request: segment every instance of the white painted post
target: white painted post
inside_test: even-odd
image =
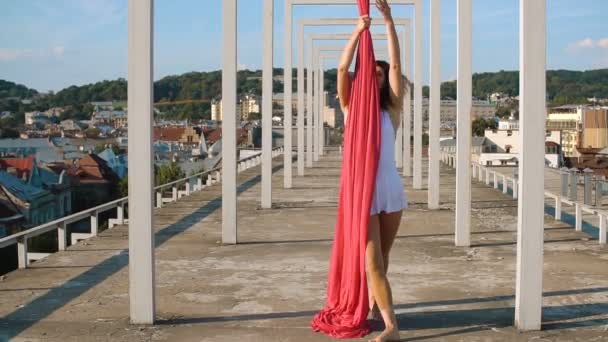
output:
[[[319,153],[321,156],[324,155],[325,137],[325,132],[324,125],[325,119],[324,115],[325,101],[325,92],[324,79],[325,81],[324,69],[325,67],[323,63],[321,63],[320,77],[319,84],[320,93],[319,124]]]
[[[325,79],[325,70],[324,72],[325,65],[321,62],[319,62],[320,67],[319,70],[319,109],[318,113],[319,117],[317,121],[319,124],[319,132],[316,137],[320,140],[317,144],[319,147],[319,157],[323,155],[323,146],[325,138],[324,135],[324,125],[325,119],[323,115],[323,110],[325,103],[325,92],[324,88],[325,88],[323,84]]]
[[[99,232],[98,217],[98,213],[99,212],[95,211],[91,214],[90,218],[91,232],[92,237],[93,236],[97,236]]]
[[[273,113],[272,106],[273,78],[273,51],[274,47],[273,42],[273,0],[264,0],[264,6],[263,21],[264,25],[263,32],[264,37],[263,42],[263,69],[262,100],[262,153],[263,157],[262,168],[262,175],[261,208],[268,209],[272,207],[272,117]],[[291,131],[291,127],[285,126],[285,130]],[[287,79],[288,69],[284,70]],[[285,102],[285,108],[288,108],[288,102]],[[287,177],[287,170],[284,175]]]
[[[490,169],[486,168],[485,173],[485,181],[486,185],[490,186],[490,173],[491,173]]]
[[[126,203],[122,202],[117,206],[117,223],[122,225],[123,223],[124,225],[124,208],[125,204]]]
[[[28,254],[28,241],[27,237],[22,237],[18,239],[17,247],[18,253],[18,268],[21,269],[25,269],[29,265]]]
[[[599,217],[600,221],[599,232],[599,243],[602,244],[607,244],[607,224],[606,220],[607,220],[606,216],[600,213]]]
[[[190,180],[189,178],[186,182],[185,186],[186,196],[190,196],[191,192],[191,187]]]
[[[176,185],[175,184],[172,188],[172,201],[175,202],[178,200],[178,190]]]
[[[283,155],[284,157],[284,165],[283,169],[284,175],[284,188],[292,188],[292,112],[292,80],[293,76],[292,65],[292,31],[293,29],[292,6],[288,4],[285,8],[284,25],[285,25],[284,36],[284,78],[284,144],[285,150]]]
[[[544,142],[546,98],[546,0],[520,0],[520,146],[526,146],[520,153],[520,158],[518,178],[520,194],[518,202],[518,229],[515,316],[515,324],[519,330],[540,330],[541,324],[543,257],[544,203],[544,172],[538,172],[544,169],[545,146]]]
[[[493,172],[493,185],[494,189],[498,189],[499,185],[498,187],[498,180],[497,173],[495,172]]]
[[[576,231],[581,232],[582,230],[582,204],[577,202],[576,204],[575,202],[575,210],[576,214],[575,221],[575,229]]]
[[[439,160],[440,140],[440,126],[441,78],[441,0],[430,0],[431,23],[430,27],[430,87],[429,110],[429,121],[428,186],[428,209],[439,209],[440,183],[440,164]]]
[[[555,199],[555,220],[561,220],[562,211],[562,207],[561,196],[557,195]]]
[[[297,61],[298,65],[297,72],[297,98],[298,102],[297,121],[297,130],[298,134],[297,139],[297,154],[298,152],[297,160],[298,176],[304,176],[305,170],[305,155],[304,148],[305,140],[304,136],[305,132],[304,119],[305,121],[304,106],[304,51],[303,47],[304,37],[304,26],[299,24],[298,41],[298,52]]]
[[[506,175],[502,175],[502,186],[503,194],[507,194],[508,192],[508,184],[507,180]]]
[[[412,115],[412,102],[411,98],[412,92],[411,86],[408,85],[405,93],[404,102],[404,108],[403,133],[404,137],[403,152],[403,175],[407,177],[412,177],[411,141]],[[404,44],[407,48],[408,53],[405,57],[405,74],[408,80],[411,81],[411,64],[410,60],[411,50],[411,35],[409,32],[405,35]]]
[[[319,144],[318,146],[319,139],[318,134],[319,136],[318,123],[319,117],[318,113],[319,103],[319,66],[318,68],[319,59],[315,58],[313,61],[313,110],[312,114],[313,118],[313,161],[317,162],[319,158]]]
[[[67,228],[67,224],[65,222],[58,224],[58,230],[57,228],[58,234],[58,251],[62,251],[66,250],[67,246],[67,232],[68,234]]]
[[[414,12],[415,37],[414,57],[415,63],[414,88],[414,157],[413,166],[414,168],[413,189],[422,189],[422,57],[423,55],[422,50],[423,46],[422,42],[423,36],[423,1],[417,1]]]
[[[237,183],[236,166],[237,162],[236,145],[236,104],[237,98],[236,90],[237,78],[237,0],[223,0],[223,50],[222,95],[224,116],[222,130],[222,170],[223,174],[222,191],[222,244],[237,244]]]
[[[200,191],[203,189],[202,180],[203,179],[199,176],[197,179],[197,190]]]
[[[162,208],[163,206],[163,198],[162,191],[158,191],[157,193],[156,191],[156,208]]]
[[[512,187],[513,193],[513,199],[518,199],[519,185],[518,179],[514,178],[513,177],[512,183],[513,181],[513,189]]]
[[[313,163],[313,143],[314,115],[313,92],[313,47],[312,40],[309,40],[307,46],[307,65],[306,74],[307,80],[306,93],[307,97],[306,104],[306,127],[307,125],[306,134],[306,167],[312,167]]]
[[[456,159],[456,191],[455,242],[456,246],[470,247],[471,203],[470,149],[471,143],[472,75],[472,11],[471,0],[457,0],[457,100],[457,136]]]
[[[129,282],[130,316],[132,324],[153,324],[155,314],[154,232],[153,203],[153,150],[152,145],[153,105],[153,17],[154,0],[129,0],[128,5],[128,89],[129,125],[128,129],[129,141],[129,222]]]

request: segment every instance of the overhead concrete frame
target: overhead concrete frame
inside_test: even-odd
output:
[[[422,62],[422,39],[423,35],[422,28],[422,0],[392,0],[390,5],[410,5],[414,6],[416,24],[415,37],[415,47],[414,60],[415,62],[414,97],[414,188],[419,190],[422,186]],[[284,69],[289,72],[285,72],[284,90],[285,103],[291,103],[292,99],[292,76],[291,72],[292,68],[293,10],[293,6],[302,5],[357,5],[357,0],[328,0],[324,1],[316,0],[285,0],[285,42],[284,46],[285,50],[285,64]],[[285,187],[291,187],[291,128],[285,131],[285,143],[290,148],[286,148],[285,161]],[[292,121],[292,110],[291,106],[285,106],[285,126],[288,128]],[[303,111],[303,105],[297,107]],[[303,103],[303,96],[300,101],[299,97],[299,103]],[[369,3],[374,4],[373,0]]]
[[[518,193],[518,220],[515,313],[515,324],[519,330],[540,330],[542,321],[543,233],[544,227],[544,173],[539,171],[544,169],[544,141],[546,98],[546,0],[520,0],[520,25],[519,29],[520,57],[520,144],[527,147],[520,152],[519,179],[512,189]],[[471,220],[471,124],[472,98],[472,0],[457,0],[457,125],[455,242],[457,246],[470,246]]]
[[[313,115],[313,119],[314,135],[313,139],[314,145],[314,161],[318,161],[320,155],[323,155],[324,143],[324,137],[323,130],[324,126],[323,111],[324,83],[324,70],[323,66],[320,62],[321,52],[333,51],[334,52],[340,52],[344,50],[345,45],[324,45],[320,46],[315,46],[314,49],[313,67],[312,65],[314,83],[313,102],[314,106]],[[386,47],[378,48],[376,45],[375,49],[375,53],[377,57],[383,56],[388,57],[388,51]],[[309,38],[312,38],[312,34]]]
[[[358,23],[358,18],[322,18],[320,19],[300,19],[298,23],[298,67],[297,71],[298,81],[298,115],[304,115],[304,27],[309,26],[354,26]],[[402,124],[397,133],[397,142],[396,151],[402,151],[401,156],[396,157],[399,166],[403,163],[403,174],[406,176],[411,176],[410,139],[402,139],[403,136],[407,137],[411,136],[411,89],[408,87],[404,101],[404,110]],[[313,94],[307,90],[306,95],[307,130],[306,135],[306,167],[312,167],[313,159],[313,143],[317,141],[313,137],[312,120],[311,116],[313,112]],[[306,42],[307,60],[307,85],[306,89],[313,89],[312,64],[312,34]],[[405,18],[394,18],[395,26],[404,26],[402,46],[410,47],[411,43],[411,33],[410,20]],[[406,78],[410,79],[411,71],[411,66],[409,54],[402,53],[405,61],[404,66]],[[304,134],[299,132],[304,130],[304,120],[299,118],[299,122],[302,126],[298,126],[298,133],[303,139]],[[298,148],[298,160],[302,159],[302,165],[304,158],[302,158],[304,148]],[[385,25],[381,22],[372,22],[372,25]],[[303,174],[300,163],[297,170]],[[298,144],[304,145],[304,141],[299,141]]]

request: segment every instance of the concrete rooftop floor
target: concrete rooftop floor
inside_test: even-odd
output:
[[[127,226],[117,227],[33,264],[31,268],[8,273],[0,282],[0,340],[29,341],[325,341],[329,339],[310,330],[310,317],[324,305],[327,270],[335,219],[341,162],[337,151],[332,151],[302,177],[294,177],[294,189],[284,190],[280,162],[283,157],[275,158],[274,200],[277,206],[269,210],[259,210],[260,179],[258,167],[240,173],[239,220],[239,246],[220,245],[221,217],[220,184],[156,211],[156,234],[157,324],[153,326],[129,325]],[[403,216],[401,228],[392,253],[389,273],[403,341],[608,341],[608,249],[589,236],[546,216],[545,243],[543,331],[520,334],[513,326],[514,311],[517,204],[512,198],[477,182],[473,182],[473,248],[458,248],[453,245],[455,180],[453,170],[443,167],[441,177],[441,211],[425,210],[426,191],[412,191],[410,179],[404,179],[411,207]]]

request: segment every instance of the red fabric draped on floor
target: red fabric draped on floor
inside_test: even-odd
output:
[[[367,282],[365,270],[365,256],[370,209],[374,191],[380,144],[380,125],[379,92],[375,74],[376,70],[371,35],[368,29],[360,34],[355,74],[352,87],[344,141],[344,149],[336,227],[328,277],[327,298],[326,306],[314,317],[311,325],[314,330],[336,338],[353,338],[365,336],[371,331],[366,318],[369,311]],[[369,15],[369,0],[358,0],[359,11],[360,15]]]

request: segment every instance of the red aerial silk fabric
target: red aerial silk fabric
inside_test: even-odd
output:
[[[370,331],[367,317],[369,310],[367,283],[365,268],[365,254],[367,242],[367,235],[371,204],[373,198],[380,146],[380,120],[379,93],[375,73],[375,60],[370,30],[365,30],[360,36],[355,73],[352,87],[344,141],[344,149],[336,227],[329,270],[326,306],[313,319],[311,325],[314,330],[336,338],[355,338],[367,335]],[[369,0],[358,0],[359,11],[360,15],[369,15]]]

